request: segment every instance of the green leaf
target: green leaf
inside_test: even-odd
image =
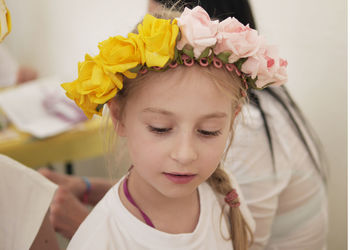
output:
[[[218,57],[223,63],[227,64],[229,61],[229,57],[230,57],[232,53],[230,52],[221,52],[221,53],[217,55],[217,59]]]
[[[101,109],[103,109],[104,104],[98,104],[96,108],[96,111],[99,112],[100,112]]]
[[[179,52],[175,46],[174,56],[174,60],[178,60],[177,59],[179,56]]]
[[[177,63],[182,65],[183,63],[182,56],[181,58],[182,54],[182,51],[178,51],[178,56],[176,60]]]
[[[192,59],[194,58],[194,54],[193,49],[191,46],[186,45],[183,49],[182,52],[188,56]]]
[[[272,83],[269,83],[263,86],[263,88],[259,88],[259,90],[265,89],[266,88],[270,86],[271,85],[275,84],[275,82],[270,82]]]
[[[215,55],[213,54],[215,53],[211,53],[207,59],[208,59],[209,64],[211,64]]]
[[[256,89],[257,88],[255,83],[257,79],[257,77],[254,79],[253,80],[250,76],[246,78],[247,83],[250,88]]]
[[[199,58],[197,59],[200,60],[201,58],[205,58],[208,57],[211,49],[211,47],[207,47],[201,54]]]
[[[180,31],[179,30],[176,40],[176,44],[180,41],[182,36]]]
[[[135,67],[128,70],[133,73],[138,73],[139,71],[142,67],[142,65],[140,64]]]
[[[183,62],[181,58],[182,57],[178,57],[176,61],[179,65],[182,64],[183,64]]]
[[[239,70],[241,70],[241,68],[243,64],[248,58],[242,58],[240,59],[234,63]]]
[[[250,77],[247,78],[247,82],[249,86],[249,87],[257,90],[262,90],[267,87],[275,83],[276,82],[272,82],[267,84],[261,88],[260,88],[256,86],[256,82],[258,79],[258,77],[257,77],[254,79],[253,79]]]

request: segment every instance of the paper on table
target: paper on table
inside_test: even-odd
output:
[[[38,79],[19,86],[15,88],[0,93],[0,106],[9,119],[13,122],[18,129],[30,133],[36,137],[41,138],[49,137],[68,130],[72,128],[74,124],[83,120],[86,118],[81,110],[77,108],[73,101],[72,101],[65,96],[64,91],[60,85],[61,81],[55,77],[47,77]]]

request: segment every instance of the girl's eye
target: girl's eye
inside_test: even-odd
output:
[[[202,134],[201,135],[206,137],[217,136],[221,134],[221,131],[220,130],[214,131],[198,130],[198,133]]]
[[[158,134],[164,134],[172,130],[170,129],[172,128],[159,128],[151,126],[148,126],[148,127],[150,131],[155,133]]]

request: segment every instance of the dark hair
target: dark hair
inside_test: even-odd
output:
[[[180,5],[180,6],[192,8],[198,5],[202,6],[207,12],[211,18],[216,19],[223,20],[227,18],[233,16],[245,25],[249,24],[251,28],[256,29],[256,26],[254,21],[253,14],[248,1],[246,0],[213,0],[215,1],[209,0],[182,0],[178,1],[174,0],[153,0],[167,7],[171,7],[175,3]]]
[[[322,177],[325,182],[326,180],[326,161],[321,144],[316,134],[308,123],[301,111],[294,101],[286,88],[282,86],[282,91],[285,95],[287,100],[285,100],[280,93],[280,91],[276,91],[272,88],[265,88],[262,93],[270,96],[276,100],[283,108],[286,112],[292,124],[296,131],[298,136],[308,153],[313,164]],[[233,15],[238,20],[245,25],[249,24],[252,29],[257,29],[252,10],[248,1],[249,0],[182,0],[178,1],[174,0],[153,0],[170,8],[175,3],[181,6],[191,8],[198,5],[202,6],[208,13],[210,17],[221,21]],[[275,160],[271,134],[266,114],[261,105],[259,96],[256,94],[255,90],[249,89],[248,92],[248,97],[251,104],[257,107],[263,120],[264,127],[270,150],[273,166],[275,171]],[[316,149],[316,155],[314,155],[308,143],[305,135],[300,128],[293,113],[295,113],[302,122],[308,135],[311,139]],[[291,112],[290,106],[295,111]]]

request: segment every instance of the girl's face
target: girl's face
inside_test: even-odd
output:
[[[217,88],[210,78],[195,66],[188,68],[181,67],[158,74],[153,74],[142,87],[130,96],[125,107],[124,115],[118,126],[118,135],[127,137],[129,154],[134,167],[132,171],[135,182],[140,189],[150,188],[167,197],[178,198],[189,195],[196,190],[197,186],[206,180],[216,169],[223,155],[229,133],[230,122],[232,114],[230,98]]]

